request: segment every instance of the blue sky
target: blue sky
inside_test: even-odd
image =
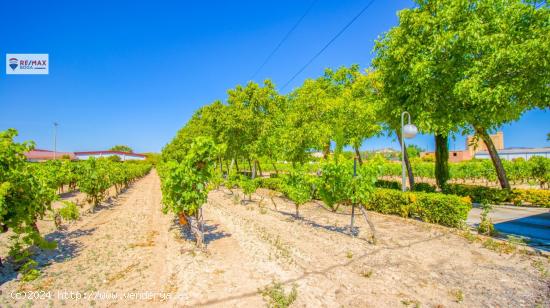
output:
[[[12,2],[0,21],[1,52],[0,97],[0,130],[12,127],[20,131],[19,141],[35,140],[39,148],[52,148],[53,121],[59,122],[58,149],[68,151],[105,149],[117,144],[129,144],[136,152],[159,151],[185,123],[197,108],[218,99],[225,99],[227,89],[247,82],[269,53],[313,1],[285,1],[86,1],[36,1]],[[295,31],[257,76],[256,82],[269,77],[280,87],[369,1],[319,0]],[[291,83],[287,90],[300,85],[305,78],[319,76],[325,67],[335,67],[357,63],[364,67],[369,66],[374,40],[397,23],[396,11],[412,6],[412,1],[377,1],[308,68]],[[531,111],[519,121],[503,128],[506,146],[550,146],[545,135],[550,131],[550,117],[547,111]],[[50,75],[5,75],[5,53],[49,53]],[[364,149],[398,146],[391,138],[376,138],[365,142]],[[427,149],[434,149],[433,136],[420,136],[411,141]],[[464,138],[459,136],[451,144],[451,150],[464,148]]]

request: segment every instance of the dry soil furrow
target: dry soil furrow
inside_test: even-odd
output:
[[[368,291],[362,288],[361,268],[353,258],[360,253],[365,253],[371,249],[365,239],[353,239],[343,233],[342,226],[336,226],[333,231],[327,230],[316,224],[313,228],[305,216],[302,220],[296,220],[290,216],[291,208],[281,204],[279,208],[280,212],[260,210],[255,202],[247,206],[231,204],[223,193],[212,193],[212,204],[225,218],[225,223],[233,225],[243,229],[243,237],[248,237],[250,243],[266,242],[272,245],[276,259],[286,271],[286,275],[279,275],[278,280],[285,282],[298,284],[300,295],[299,304],[335,306],[340,304],[360,306],[365,303],[361,296]]]
[[[371,217],[377,227],[380,240],[377,245],[371,245],[360,239],[352,239],[342,231],[349,223],[349,216],[322,210],[316,205],[308,204],[301,211],[304,221],[293,221],[287,213],[293,213],[293,205],[281,199],[277,200],[279,211],[265,211],[261,214],[257,204],[253,203],[247,207],[232,204],[223,193],[214,193],[211,198],[217,201],[225,215],[244,224],[261,226],[266,232],[279,235],[281,241],[291,247],[292,256],[301,267],[305,267],[303,280],[313,285],[325,286],[322,302],[332,302],[333,298],[337,303],[349,306],[390,306],[399,305],[403,302],[450,306],[466,303],[472,306],[485,305],[493,306],[505,303],[516,306],[524,306],[543,297],[547,286],[527,257],[520,254],[512,255],[502,255],[469,243],[446,228],[399,218],[371,213]],[[318,300],[316,288],[302,288],[301,298],[314,303]],[[361,234],[368,234],[368,228],[359,215],[356,224],[362,226]],[[524,281],[523,285],[517,285],[516,280]],[[311,275],[319,271],[324,275]]]
[[[85,216],[81,222],[71,225],[67,230],[55,233],[55,239],[59,241],[58,249],[38,257],[52,264],[43,267],[41,277],[29,283],[11,281],[1,286],[2,290],[14,289],[76,291],[96,294],[116,292],[119,296],[131,291],[159,290],[168,278],[163,267],[164,261],[168,228],[168,224],[160,211],[160,194],[158,177],[154,171],[137,182],[129,189],[113,205],[101,207],[96,213]],[[95,300],[83,301],[72,301],[53,299],[52,304],[69,304],[73,306],[88,306],[92,304],[107,306],[115,303],[110,301]],[[117,303],[147,305],[142,301],[122,300]]]

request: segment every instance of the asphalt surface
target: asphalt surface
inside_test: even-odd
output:
[[[541,250],[550,251],[550,209],[546,208],[535,208],[511,206],[495,206],[490,213],[489,216],[492,220],[496,230],[504,237],[511,235],[523,238],[528,244],[528,245]],[[467,222],[470,226],[475,227],[479,224],[480,220],[481,208],[474,207],[470,212]]]

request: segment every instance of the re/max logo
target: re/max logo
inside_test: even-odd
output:
[[[6,54],[6,73],[10,75],[11,74],[38,74],[45,75],[49,74],[49,54]]]
[[[23,67],[26,66],[46,66],[47,61],[45,60],[20,60],[19,65]]]

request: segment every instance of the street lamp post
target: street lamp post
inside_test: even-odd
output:
[[[54,153],[53,157],[55,161],[56,158],[56,147],[57,131],[58,123],[56,122],[53,123],[54,127]]]
[[[416,126],[411,123],[411,119],[410,115],[407,111],[403,111],[401,115],[401,138],[402,160],[402,191],[405,192],[406,190],[406,174],[405,155],[406,147],[405,149],[404,140],[406,138],[411,138],[415,137],[418,131]],[[408,117],[408,124],[404,125],[404,119],[405,113]]]

